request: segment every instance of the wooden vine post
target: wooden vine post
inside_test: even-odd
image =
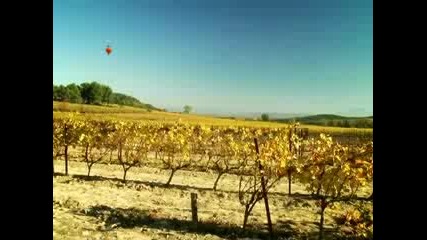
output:
[[[272,224],[271,219],[269,207],[268,198],[266,189],[265,178],[263,172],[263,168],[259,158],[259,149],[258,142],[256,138],[254,138],[255,145],[256,151],[258,157],[257,158],[258,165],[261,176],[262,193],[263,195],[268,224],[268,228],[271,239],[273,236]]]

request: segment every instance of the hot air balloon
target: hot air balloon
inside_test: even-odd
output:
[[[107,54],[108,55],[110,55],[111,54],[113,50],[111,46],[111,41],[109,40],[105,40],[105,42],[106,46],[104,50]]]
[[[112,47],[111,49],[110,45],[107,45],[106,49],[105,50],[108,56],[109,55],[112,53]]]

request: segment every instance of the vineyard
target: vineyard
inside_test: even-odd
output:
[[[99,119],[105,119],[123,121],[121,120],[132,121],[153,121],[165,123],[173,123],[179,121],[191,124],[200,125],[200,124],[212,126],[221,126],[225,127],[230,126],[235,126],[255,128],[280,128],[287,124],[269,121],[260,121],[240,119],[230,119],[194,114],[186,114],[169,112],[149,111],[139,108],[123,106],[98,106],[83,104],[77,104],[53,101],[53,114],[55,118],[67,117],[69,113],[74,113],[78,112],[84,114],[79,114],[74,117],[83,119],[88,116]],[[310,134],[328,133],[335,137],[346,138],[353,140],[359,138],[372,138],[372,129],[332,127],[328,127],[312,125],[301,125],[301,126],[309,129]]]
[[[373,159],[373,144],[370,138],[363,138],[359,141],[338,141],[328,135],[321,133],[308,135],[300,134],[298,124],[279,127],[213,126],[180,122],[168,123],[156,121],[129,121],[110,119],[97,120],[75,114],[70,114],[53,118],[53,172],[58,169],[58,162],[64,163],[64,173],[68,176],[70,162],[77,162],[86,166],[86,174],[89,179],[94,165],[115,166],[116,171],[121,168],[121,180],[125,186],[132,186],[132,179],[128,179],[128,173],[143,168],[160,169],[169,173],[163,181],[165,187],[173,187],[174,177],[181,171],[199,173],[208,173],[216,175],[211,180],[210,187],[213,192],[220,192],[222,178],[232,178],[236,181],[231,186],[236,194],[236,200],[242,208],[241,222],[242,230],[235,230],[242,236],[256,228],[250,222],[253,211],[271,197],[277,202],[277,192],[300,199],[309,199],[318,217],[318,239],[332,238],[325,226],[325,219],[330,220],[325,213],[341,208],[346,210],[336,216],[336,230],[346,226],[352,230],[337,232],[338,236],[356,237],[371,239],[373,226],[372,219],[372,197]],[[284,236],[290,233],[278,233],[277,226],[272,226],[276,236]],[[293,192],[294,187],[304,190],[297,194]],[[286,187],[277,188],[285,181]],[[364,207],[360,209],[359,202],[364,202]],[[264,225],[261,229],[267,231]]]

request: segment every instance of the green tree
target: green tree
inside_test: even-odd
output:
[[[189,114],[193,109],[191,106],[187,105],[184,106],[184,111],[183,112],[187,114]]]
[[[145,107],[145,105],[135,98],[134,97],[119,93],[112,93],[111,98],[111,103],[120,105],[124,105],[138,107]]]
[[[343,122],[343,127],[348,128],[350,127],[350,124],[348,120],[346,118]]]
[[[70,84],[65,87],[68,95],[68,100],[73,103],[81,103],[82,101],[80,90],[80,89],[76,84],[72,83],[73,84]]]
[[[357,128],[372,128],[372,121],[370,121],[366,119],[359,119],[355,122],[354,126]]]
[[[264,121],[268,121],[269,119],[269,115],[265,113],[264,112],[261,116],[261,120]]]
[[[100,84],[96,82],[91,82],[93,83],[82,83],[80,86],[81,96],[83,100],[84,103],[89,104],[98,104],[102,102],[102,88]]]
[[[111,88],[111,87],[105,85],[101,85],[101,102],[109,104],[111,99],[111,94],[112,96],[113,92]]]
[[[53,85],[53,100],[55,101],[59,101],[60,97],[59,92],[59,86]]]
[[[57,91],[55,92],[54,93],[54,97],[56,94],[56,100],[59,101],[68,101],[69,99],[69,92],[67,88],[63,85],[61,85],[56,88],[57,89],[53,88]]]
[[[91,99],[91,88],[89,83],[82,83],[80,86],[80,90],[82,99],[84,103],[89,104],[90,104],[92,100]]]

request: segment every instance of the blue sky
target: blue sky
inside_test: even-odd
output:
[[[144,102],[168,109],[181,110],[185,104],[193,106],[196,112],[214,112],[219,113],[240,112],[321,113],[334,113],[348,115],[371,115],[373,110],[373,20],[372,1],[314,0],[261,1],[243,0],[101,0],[54,0],[53,21],[53,84],[65,84],[95,81],[111,86],[114,91],[132,95]],[[109,57],[104,51],[107,41],[111,41],[113,52]]]

